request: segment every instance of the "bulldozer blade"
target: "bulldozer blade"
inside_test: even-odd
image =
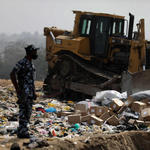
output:
[[[127,92],[128,97],[130,95],[141,91],[150,90],[150,69],[143,71],[141,71],[134,73],[133,74],[128,71],[124,72],[123,71],[121,85],[122,87],[122,91],[120,92],[124,92],[127,91]]]

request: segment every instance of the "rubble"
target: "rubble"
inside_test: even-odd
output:
[[[81,102],[65,101],[59,101],[56,99],[43,97],[43,91],[37,88],[36,90],[38,97],[37,101],[34,101],[33,109],[32,114],[28,128],[29,128],[29,132],[33,134],[35,138],[31,139],[29,143],[24,144],[25,147],[30,149],[40,147],[45,147],[49,146],[49,142],[57,138],[63,140],[70,139],[74,137],[89,136],[82,142],[86,143],[90,143],[90,135],[95,134],[109,134],[120,133],[126,131],[137,130],[150,131],[150,108],[149,101],[148,97],[141,98],[137,100],[130,96],[122,100],[118,98],[112,98],[108,106],[102,106],[99,102],[95,102],[95,99],[87,100]],[[18,110],[18,105],[16,104],[17,98],[16,94],[14,90],[13,86],[8,88],[0,85],[0,139],[4,139],[1,143],[1,147],[5,147],[5,145],[10,139],[18,137],[17,136],[18,118],[19,114]],[[100,103],[104,97],[100,100],[100,96],[99,98]]]

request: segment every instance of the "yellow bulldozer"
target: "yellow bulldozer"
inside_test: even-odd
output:
[[[48,68],[47,75],[44,81],[43,88],[45,94],[48,95],[55,96],[61,94],[66,98],[82,99],[87,97],[91,97],[95,95],[97,91],[110,90],[116,90],[120,92],[128,91],[128,95],[136,92],[144,90],[148,90],[150,86],[149,76],[150,72],[149,70],[150,66],[150,49],[149,42],[145,38],[145,30],[144,19],[141,19],[137,24],[137,31],[133,32],[134,22],[134,15],[129,13],[129,21],[123,16],[116,15],[112,14],[100,13],[73,11],[75,18],[73,31],[66,30],[62,30],[55,27],[44,27],[44,34],[46,37],[46,60],[48,63]]]

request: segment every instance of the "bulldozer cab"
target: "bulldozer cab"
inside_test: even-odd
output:
[[[88,15],[82,15],[80,19],[79,30],[79,34],[84,37],[88,37],[90,40],[90,51],[91,55],[97,55],[100,57],[106,58],[108,55],[108,51],[109,37],[123,37],[124,35],[124,19],[115,18],[111,17],[103,16],[98,16],[92,15],[94,16]]]

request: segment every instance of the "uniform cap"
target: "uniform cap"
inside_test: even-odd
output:
[[[25,50],[29,51],[33,51],[38,50],[41,48],[37,48],[33,45],[28,45],[30,46],[25,47]]]

